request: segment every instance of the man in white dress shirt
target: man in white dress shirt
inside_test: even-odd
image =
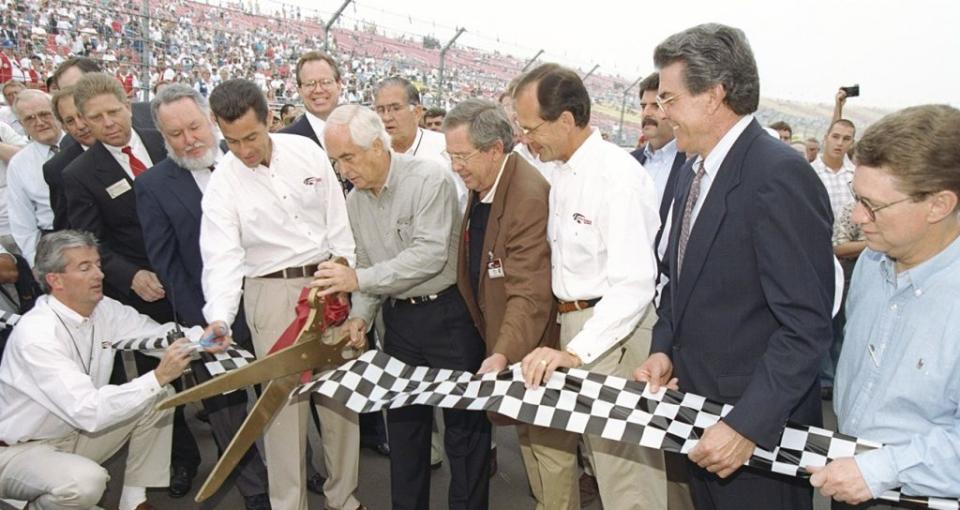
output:
[[[28,263],[33,267],[36,245],[42,233],[53,228],[53,212],[50,205],[50,190],[43,178],[42,165],[59,152],[59,143],[63,136],[62,128],[53,113],[50,97],[45,93],[38,90],[25,90],[15,98],[15,109],[20,120],[32,141],[12,158],[8,166],[6,195],[12,235]]]
[[[203,262],[202,285],[206,303],[203,310],[206,321],[232,323],[242,297],[257,356],[264,357],[295,316],[295,307],[302,289],[308,284],[319,263],[332,257],[344,257],[353,265],[355,261],[355,246],[342,191],[324,150],[303,136],[268,133],[266,99],[255,83],[245,80],[228,80],[213,90],[208,101],[230,151],[217,166],[203,195],[200,246]],[[307,400],[300,400],[285,407],[268,426],[264,440],[271,503],[273,510],[303,510],[307,509],[305,461]],[[323,488],[328,510],[353,510],[362,507],[356,497],[359,448],[358,416],[327,398],[320,410],[325,460],[329,477]]]
[[[144,510],[154,508],[146,502],[145,488],[166,486],[169,480],[173,411],[156,411],[156,403],[173,393],[168,384],[179,377],[197,349],[183,338],[166,350],[157,368],[121,385],[109,385],[115,350],[101,346],[106,341],[140,337],[164,337],[177,326],[172,323],[160,324],[131,308],[103,295],[103,276],[95,237],[91,233],[67,230],[48,235],[38,244],[36,268],[42,285],[50,294],[40,297],[35,307],[22,318],[12,332],[0,370],[0,497],[27,500],[32,508],[88,508],[98,504],[110,475],[100,464],[129,442],[120,510]],[[186,331],[186,336],[197,342],[205,330],[196,326]],[[222,350],[229,341],[226,337],[215,350]]]
[[[637,161],[626,152],[601,138],[600,131],[589,127],[591,100],[578,74],[555,64],[545,64],[529,72],[519,81],[514,95],[518,122],[522,133],[521,139],[541,161],[558,161],[550,192],[550,213],[547,235],[551,246],[552,288],[560,303],[561,350],[542,347],[525,356],[522,366],[527,385],[537,387],[559,367],[583,367],[592,371],[630,378],[634,365],[645,359],[650,347],[650,328],[656,316],[652,306],[657,269],[653,246],[659,223],[656,192],[651,178]],[[583,439],[593,465],[604,507],[622,509],[665,509],[667,504],[663,456],[659,451],[587,435]]]
[[[17,132],[5,122],[0,121],[0,244],[7,252],[20,254],[20,251],[11,235],[6,202],[6,185],[7,166],[11,158],[29,142],[27,138]]]

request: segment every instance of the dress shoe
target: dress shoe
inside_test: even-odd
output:
[[[374,451],[379,455],[389,457],[390,453],[390,447],[386,441],[368,440],[370,441],[361,440],[361,448],[365,448],[370,449]]]
[[[489,475],[491,478],[495,476],[498,470],[497,449],[496,447],[493,447],[490,452],[490,464]]]
[[[584,472],[579,479],[579,483],[580,505],[582,509],[588,507],[597,499],[599,492],[598,485],[595,477],[591,476]]]
[[[174,465],[171,469],[170,483],[168,489],[169,496],[173,498],[180,498],[188,494],[192,488],[192,482],[197,472],[185,466]]]
[[[312,492],[319,495],[323,495],[323,486],[325,482],[325,478],[317,472],[311,477],[307,481],[307,487],[308,491]]]
[[[439,470],[442,466],[442,460],[440,460],[435,462],[431,462],[430,467],[430,469],[434,471]]]
[[[271,506],[268,494],[264,493],[251,496],[245,496],[244,498],[245,510],[271,510]]]
[[[155,508],[153,505],[146,501],[145,501],[141,503],[134,509],[137,510],[155,510]]]

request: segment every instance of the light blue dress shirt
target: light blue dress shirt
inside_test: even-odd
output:
[[[960,497],[960,241],[959,237],[936,256],[898,275],[893,261],[882,254],[868,249],[863,252],[854,272],[847,302],[847,319],[844,342],[837,370],[835,407],[841,432],[884,443],[885,447],[855,456],[858,466],[873,496],[901,485],[905,494]]]

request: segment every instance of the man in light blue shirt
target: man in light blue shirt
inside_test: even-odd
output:
[[[824,468],[815,470],[811,483],[836,500],[863,508],[890,508],[870,501],[899,486],[908,495],[960,497],[960,341],[960,310],[957,290],[960,286],[960,170],[960,110],[944,105],[912,107],[887,116],[867,130],[857,148],[858,167],[852,184],[856,205],[851,219],[862,227],[868,245],[855,268],[849,293],[844,344],[837,371],[835,408],[841,432],[883,443],[884,447],[847,458],[837,459]]]

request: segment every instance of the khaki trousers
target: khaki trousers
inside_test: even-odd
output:
[[[169,484],[173,418],[173,410],[156,411],[155,404],[175,392],[167,385],[156,401],[150,403],[139,416],[95,433],[76,431],[62,438],[33,441],[8,447],[0,447],[0,497],[28,501],[31,508],[47,510],[89,508],[99,503],[110,477],[108,473],[101,465],[129,442],[123,485],[146,487],[165,487]]]
[[[652,449],[591,435],[584,435],[583,440],[587,455],[590,459],[598,483],[601,500],[604,508],[623,510],[629,509],[658,510],[667,510],[667,484],[662,452]],[[629,336],[592,363],[584,366],[585,370],[632,379],[634,370],[649,356],[652,326],[656,320],[656,315],[651,305],[638,327]],[[560,314],[561,336],[561,348],[565,348],[593,314],[593,308]]]
[[[536,510],[579,510],[580,506],[578,477],[579,471],[576,459],[576,449],[579,435],[569,432],[525,424],[516,425],[522,457],[533,495],[537,502]]]
[[[267,426],[264,437],[264,455],[267,467],[271,505],[274,510],[307,510],[306,469],[303,452],[307,447],[306,436],[309,398],[289,403]],[[324,490],[327,508],[333,510],[353,510],[360,506],[355,494],[358,485],[359,445],[358,415],[332,400],[322,397],[317,408],[320,418],[324,462],[327,474]],[[245,278],[244,303],[246,315],[257,357],[263,358],[295,317],[295,309],[301,290],[310,282],[310,278],[287,279]],[[327,335],[328,338],[339,338],[340,334],[336,331]]]

